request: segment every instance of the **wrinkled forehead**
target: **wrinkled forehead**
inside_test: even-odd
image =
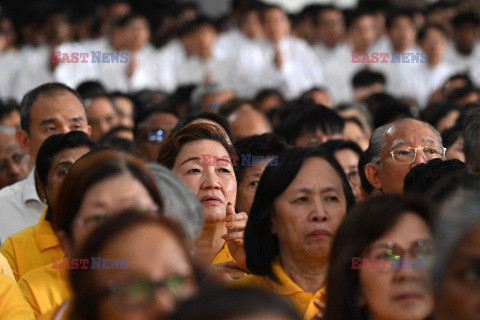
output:
[[[386,146],[391,149],[402,146],[413,147],[417,147],[429,145],[441,146],[441,144],[436,133],[427,125],[419,121],[412,120],[408,120],[393,124],[387,129],[386,134],[387,141]]]

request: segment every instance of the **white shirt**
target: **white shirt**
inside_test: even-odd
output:
[[[5,99],[12,98],[16,98],[14,94],[14,80],[17,73],[20,67],[20,58],[21,56],[19,52],[9,50],[4,52],[0,53],[0,70],[2,70],[2,75],[0,78],[0,98]]]
[[[54,76],[50,69],[51,57],[51,51],[49,45],[44,45],[37,47],[25,47],[20,50],[20,66],[14,81],[13,95],[19,102],[27,92],[42,84],[54,81]]]
[[[435,90],[439,89],[448,78],[455,73],[454,68],[446,63],[442,62],[437,65],[433,67],[427,64],[417,64],[415,70],[413,78],[410,78],[412,85],[413,90],[411,96],[418,102],[421,109],[425,108],[431,95]]]
[[[446,49],[443,59],[443,61],[451,65],[457,73],[466,73],[473,67],[480,62],[480,40],[474,46],[470,55],[464,55],[457,51],[453,42],[449,42]]]
[[[187,60],[187,54],[185,48],[180,40],[172,40],[167,44],[157,51],[156,58],[156,63],[158,67],[158,80],[161,86],[165,92],[170,93],[174,92],[178,85],[177,69]]]
[[[335,104],[353,101],[353,91],[352,78],[357,72],[367,67],[367,65],[363,63],[356,63],[352,62],[352,53],[353,49],[347,45],[341,47],[334,56],[333,56],[325,67],[325,75],[327,86],[330,92],[332,100]]]
[[[219,35],[215,43],[213,51],[214,56],[219,59],[224,60],[231,60],[235,59],[238,53],[238,48],[239,48],[249,43],[263,40],[262,38],[258,39],[254,39],[250,38],[243,33],[239,28],[234,28],[230,30]]]
[[[319,42],[314,45],[313,44],[313,49],[318,58],[324,67],[325,68],[330,62],[333,58],[343,50],[345,50],[346,44],[342,42],[337,44],[335,47],[329,47],[324,44],[320,42]]]
[[[68,59],[72,61],[69,64],[67,59],[63,59],[63,55],[59,58],[64,62],[59,63],[54,70],[53,74],[56,81],[61,82],[73,88],[75,88],[84,81],[98,79],[98,68],[96,63],[92,63],[92,51],[97,51],[95,50],[77,42],[69,42],[59,45],[54,51],[60,51],[61,54],[68,53]],[[78,54],[78,62],[73,62],[74,59],[73,54]],[[88,53],[88,57],[84,56]],[[80,54],[84,54],[81,57]]]
[[[39,220],[43,211],[46,206],[40,199],[37,193],[35,183],[35,169],[32,169],[27,178],[12,185],[5,187],[0,190],[0,206],[1,210],[0,219],[0,243],[2,243],[10,236],[28,227],[35,225]]]
[[[283,59],[283,63],[280,69],[274,64],[275,52],[275,47],[271,42],[265,39],[257,42],[253,42],[246,44],[239,48],[239,53],[233,64],[233,86],[238,96],[246,98],[251,98],[260,90],[266,88],[273,88],[282,92],[287,99],[297,98],[299,95],[315,86],[322,86],[325,82],[322,66],[312,49],[304,40],[292,36],[288,36],[280,41],[279,46]]]
[[[416,98],[415,91],[416,93],[415,85],[413,81],[417,76],[418,65],[424,65],[427,63],[421,63],[417,62],[413,63],[403,63],[400,57],[400,63],[393,63],[394,57],[393,59],[392,53],[394,50],[391,42],[387,43],[382,50],[377,52],[386,52],[389,54],[388,63],[381,63],[371,64],[372,70],[382,73],[386,79],[386,92],[398,98],[407,97]],[[424,53],[418,46],[413,46],[403,52],[402,54],[413,54],[418,55]]]
[[[229,62],[217,59],[213,57],[203,62],[198,56],[193,56],[189,58],[181,65],[177,69],[177,75],[178,85],[199,84],[204,83],[208,75],[209,75],[211,82],[225,83],[229,83],[231,75],[231,65]]]

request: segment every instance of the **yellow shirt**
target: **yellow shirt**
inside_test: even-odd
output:
[[[221,251],[217,254],[211,264],[212,265],[229,261],[233,261],[235,262],[234,258],[233,258],[228,249],[228,246],[226,241],[225,244]]]
[[[0,253],[0,274],[3,274],[11,278],[11,279],[16,281],[16,280],[7,259]]]
[[[35,319],[33,311],[26,301],[17,285],[14,280],[0,273],[0,320],[33,320]]]
[[[38,316],[60,306],[65,301],[71,297],[71,290],[68,279],[68,269],[53,269],[51,264],[30,271],[19,280],[18,284],[27,301],[31,306],[34,311],[36,316]]]
[[[251,274],[233,282],[231,286],[240,286],[259,287],[269,290],[273,290],[277,293],[288,298],[304,318],[304,320],[310,320],[319,311],[312,301],[317,300],[325,304],[326,300],[326,287],[322,288],[314,294],[312,293],[306,292],[293,282],[283,269],[281,265],[279,257],[276,257],[272,263],[272,268],[273,274],[277,277],[280,282],[280,284],[266,277]]]
[[[49,312],[44,313],[36,318],[36,320],[67,320],[71,319],[70,313],[71,311],[71,305],[70,300],[68,300],[58,307],[49,311]]]
[[[58,257],[63,258],[64,253],[60,246],[59,241],[54,232],[49,221],[44,220],[48,209],[45,208],[39,221],[35,226],[29,227],[9,237],[2,245],[0,251],[7,259],[11,267],[16,280],[18,281],[21,277],[31,270],[47,265],[52,264],[52,258]]]

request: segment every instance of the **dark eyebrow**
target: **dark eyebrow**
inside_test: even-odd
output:
[[[199,157],[191,157],[185,160],[181,163],[180,162],[180,166],[181,166],[187,162],[192,161],[198,161],[202,159]]]
[[[295,193],[311,193],[312,191],[312,189],[308,188],[300,188],[292,191]],[[338,188],[332,187],[325,187],[320,190],[321,193],[332,191],[338,191]]]
[[[71,118],[70,121],[73,122],[84,122],[84,121],[83,117],[79,116],[78,116]]]
[[[55,167],[54,169],[56,169],[61,166],[66,165],[72,165],[73,163],[69,161],[65,161],[58,163]]]
[[[41,126],[54,123],[57,120],[53,118],[47,118],[49,119],[45,119],[41,121],[40,126]]]

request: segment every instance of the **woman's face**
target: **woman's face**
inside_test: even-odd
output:
[[[455,255],[452,259],[442,283],[436,302],[436,310],[435,319],[440,320],[452,319],[463,320],[467,320],[478,319],[480,308],[480,273],[478,261],[480,261],[480,226],[477,226],[460,244],[456,250]]]
[[[326,259],[335,233],[346,213],[346,199],[341,180],[338,174],[326,160],[312,156],[305,161],[297,175],[284,192],[278,196],[274,203],[274,214],[271,219],[272,230],[278,237],[280,250],[280,254],[298,259]]]
[[[72,234],[75,247],[83,244],[87,236],[96,226],[103,216],[131,208],[138,210],[151,210],[155,208],[156,204],[150,195],[146,187],[138,180],[130,174],[123,174],[110,177],[91,186],[84,196],[76,217],[74,222]]]
[[[237,188],[236,180],[232,164],[228,153],[220,143],[210,140],[202,140],[187,143],[181,148],[176,158],[172,171],[183,180],[183,181],[193,192],[202,205],[205,219],[205,221],[210,223],[223,221],[226,216],[226,207],[229,202],[235,204]]]
[[[350,185],[352,189],[354,195],[357,201],[362,200],[362,195],[360,187],[361,187],[361,183],[360,176],[358,170],[359,155],[350,149],[345,149],[335,152],[334,156],[341,166],[345,173],[348,179]]]
[[[429,286],[428,270],[405,265],[405,268],[392,269],[387,271],[370,268],[361,269],[359,274],[360,288],[359,306],[366,306],[372,320],[421,320],[426,318],[433,312],[433,302],[432,293]],[[399,219],[392,229],[376,241],[372,243],[371,248],[381,246],[391,241],[404,250],[410,250],[418,240],[431,240],[431,233],[428,226],[423,219],[414,213],[406,212]],[[410,253],[402,255],[402,259],[416,259]],[[377,250],[371,249],[373,257],[367,257],[371,259],[378,258],[375,253]]]
[[[98,269],[95,274],[95,280],[98,284],[98,288],[105,288],[113,282],[120,290],[117,294],[110,294],[99,302],[99,319],[104,320],[117,319],[140,320],[159,319],[172,311],[178,301],[189,297],[195,293],[197,288],[193,268],[188,259],[187,254],[168,229],[157,225],[142,224],[134,227],[120,234],[112,239],[99,254],[102,259],[125,259],[128,266],[123,269]],[[158,282],[169,278],[168,286],[156,287],[153,291],[144,283],[149,281]]]

